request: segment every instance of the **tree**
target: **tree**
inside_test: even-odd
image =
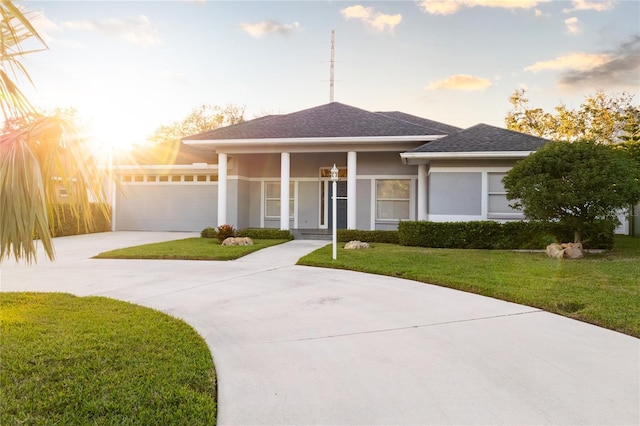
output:
[[[572,110],[561,104],[555,107],[555,114],[546,112],[540,108],[531,108],[524,89],[514,90],[509,100],[512,106],[505,119],[506,125],[508,129],[543,137],[556,141],[563,140],[571,141],[584,140],[592,140],[597,143],[608,144],[616,143],[622,140],[640,140],[640,107],[633,103],[634,97],[627,93],[608,95],[600,89],[593,95],[588,96],[578,109]]]
[[[220,127],[239,123],[244,121],[244,117],[245,107],[229,104],[223,107],[204,104],[194,108],[182,121],[177,121],[169,125],[160,126],[148,140],[155,143],[168,143],[180,141],[184,137],[200,133]]]
[[[512,207],[523,210],[525,216],[530,220],[555,221],[566,224],[573,229],[575,242],[582,242],[582,234],[586,225],[599,220],[609,220],[618,225],[617,211],[627,208],[640,200],[640,168],[622,151],[609,146],[587,141],[578,141],[574,143],[564,142],[550,143],[528,157],[518,162],[507,174],[503,180],[508,199],[514,201]]]
[[[57,195],[62,187],[66,190],[72,212],[82,219],[84,226],[91,226],[90,199],[104,204],[105,198],[102,175],[85,141],[81,138],[71,119],[63,113],[45,116],[38,112],[20,90],[15,81],[20,76],[31,82],[28,72],[20,61],[24,55],[45,49],[46,45],[29,21],[30,13],[23,14],[10,0],[1,0],[0,5],[2,24],[0,42],[0,103],[4,118],[3,132],[0,136],[0,262],[13,255],[16,261],[23,259],[29,262],[36,260],[35,237],[39,238],[49,259],[54,259],[54,249],[52,239],[53,218],[60,212],[56,207]],[[24,42],[33,39],[41,43],[44,49],[25,51],[21,47]],[[107,215],[107,210],[103,207],[103,214]]]

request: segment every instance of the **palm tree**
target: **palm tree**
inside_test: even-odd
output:
[[[31,82],[28,72],[20,62],[24,55],[47,49],[46,44],[30,22],[31,14],[25,12],[8,0],[0,0],[0,12],[2,16],[0,39],[0,104],[5,122],[4,130],[0,136],[0,262],[13,255],[16,261],[23,259],[29,263],[36,260],[36,240],[40,240],[47,256],[52,261],[54,256],[52,237],[54,220],[61,212],[56,203],[61,187],[66,191],[73,215],[80,218],[78,226],[91,227],[90,201],[97,201],[102,207],[105,201],[103,172],[97,165],[84,140],[69,118],[62,115],[44,116],[34,108],[15,82],[20,76]],[[34,39],[42,45],[42,49],[25,51],[21,48],[25,41]],[[107,216],[107,209],[103,207],[102,212]]]

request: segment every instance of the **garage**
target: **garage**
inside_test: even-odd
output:
[[[156,231],[200,231],[206,227],[215,226],[217,222],[217,174],[212,170],[212,166],[203,165],[198,167],[194,165],[167,170],[166,166],[161,170],[144,170],[137,168],[130,173],[121,173],[119,187],[116,191],[115,230]]]

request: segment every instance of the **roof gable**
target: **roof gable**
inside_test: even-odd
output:
[[[237,140],[319,138],[338,138],[433,135],[443,136],[447,134],[442,128],[457,128],[406,114],[398,113],[403,115],[402,119],[394,117],[392,113],[376,113],[335,102],[288,114],[268,116],[221,128],[216,129],[184,138],[185,141],[211,140]]]
[[[540,148],[550,140],[530,135],[485,124],[478,124],[469,128],[456,133],[425,144],[413,150],[412,152],[436,153],[455,152],[482,152],[535,151]]]

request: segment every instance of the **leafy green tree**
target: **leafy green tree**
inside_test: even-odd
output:
[[[62,112],[49,116],[41,115],[24,95],[15,82],[19,75],[31,82],[28,72],[21,62],[25,55],[45,49],[46,45],[30,22],[31,14],[27,12],[23,13],[11,1],[1,0],[0,5],[2,24],[0,31],[0,104],[4,118],[4,123],[0,137],[0,262],[13,255],[16,261],[23,259],[29,262],[36,260],[35,236],[39,238],[48,258],[54,259],[54,249],[52,239],[53,218],[59,213],[56,204],[61,189],[65,189],[72,212],[82,219],[83,226],[91,226],[90,200],[105,203],[104,179],[87,145],[70,118]],[[21,47],[24,42],[32,39],[40,42],[44,49],[25,51]],[[102,213],[107,215],[106,207]]]
[[[204,104],[194,108],[182,121],[177,121],[169,125],[162,125],[147,139],[154,143],[168,143],[177,142],[185,137],[221,127],[239,123],[244,121],[244,117],[245,107],[229,104],[223,107]]]
[[[640,140],[640,107],[634,103],[634,96],[627,93],[608,95],[600,89],[593,95],[588,96],[578,109],[569,109],[564,103],[555,107],[555,113],[546,112],[540,108],[533,108],[529,106],[529,100],[525,96],[527,92],[523,89],[517,89],[511,96],[509,100],[512,106],[505,119],[506,128],[557,141],[562,140],[570,141],[585,140],[592,140],[597,143],[608,144],[616,143],[623,140]]]
[[[550,143],[528,157],[518,162],[507,174],[503,180],[508,199],[513,201],[512,207],[523,210],[526,217],[531,220],[562,222],[574,230],[574,242],[582,242],[582,234],[586,225],[599,220],[609,220],[618,225],[617,211],[627,208],[640,200],[640,167],[620,150],[610,146],[586,141],[578,141],[573,143],[567,142]]]

